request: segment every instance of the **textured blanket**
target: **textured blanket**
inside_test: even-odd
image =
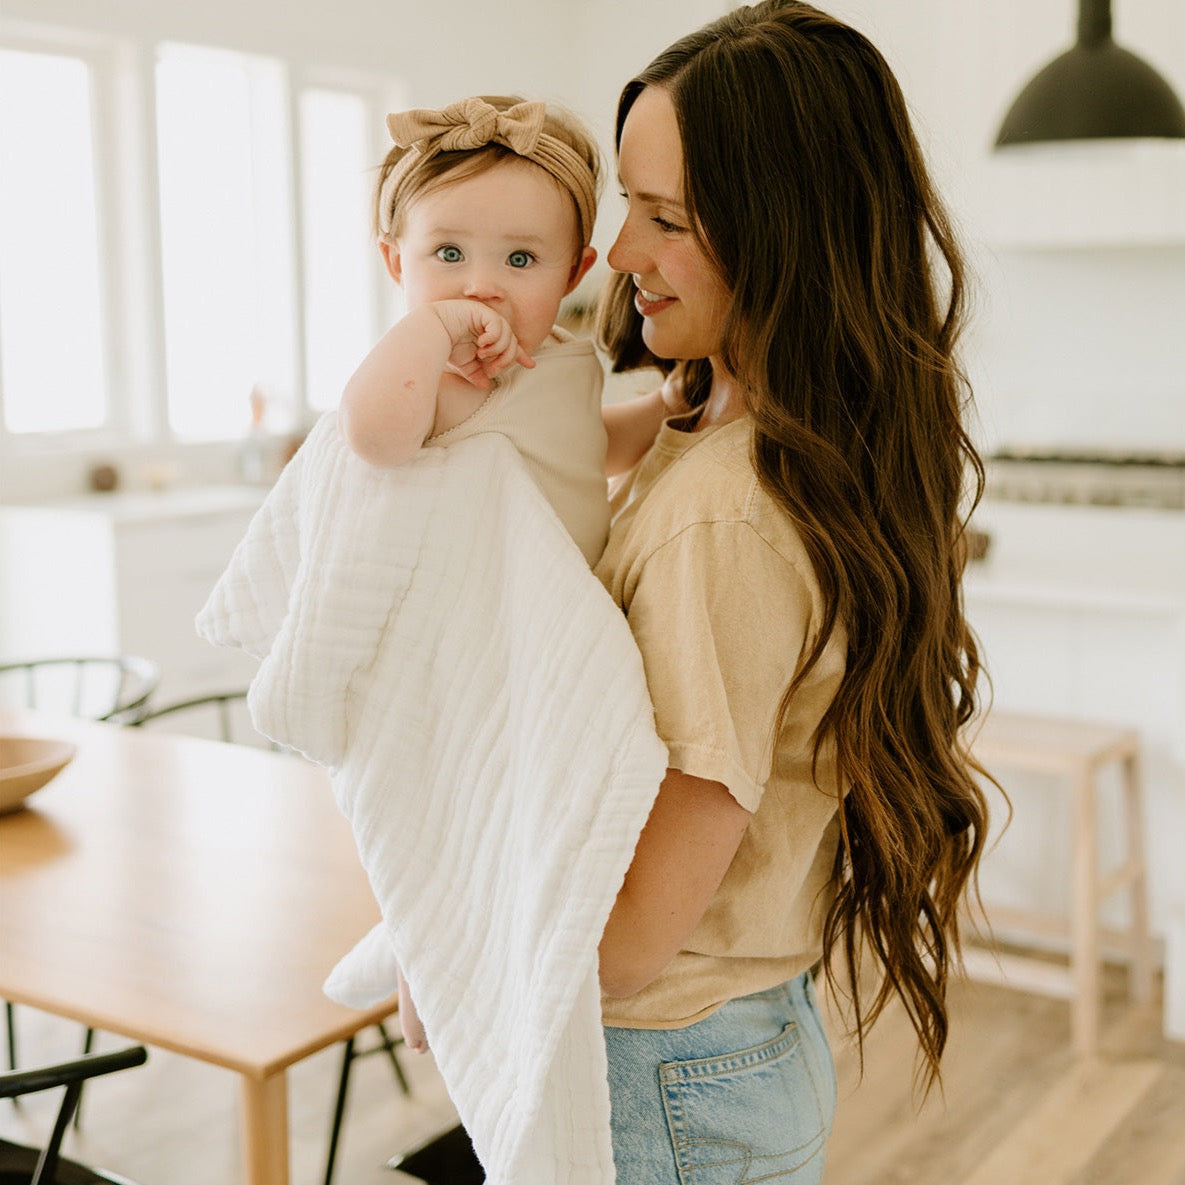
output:
[[[262,659],[248,699],[259,731],[328,767],[338,805],[349,821],[383,919],[334,969],[325,990],[357,1007],[392,994],[396,962],[404,970],[442,1076],[492,1185],[606,1185],[614,1180],[597,973],[597,944],[666,767],[667,753],[656,734],[639,653],[624,620],[503,436],[483,435],[422,452],[408,465],[387,472],[366,466],[347,449],[332,414],[323,417],[264,502],[197,620],[202,636]]]

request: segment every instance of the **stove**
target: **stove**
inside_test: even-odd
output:
[[[1039,451],[1004,448],[986,458],[987,495],[999,501],[1185,510],[1185,452]]]

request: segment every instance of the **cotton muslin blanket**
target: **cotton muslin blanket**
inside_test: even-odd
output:
[[[667,752],[656,734],[642,664],[624,617],[591,571],[506,438],[489,434],[426,450],[395,471],[371,468],[350,453],[331,413],[320,420],[261,507],[198,618],[198,631],[211,642],[240,648],[261,660],[248,700],[259,731],[328,767],[337,804],[348,819],[383,921],[333,968],[325,991],[339,1001],[362,1007],[392,994],[396,964],[403,968],[444,1081],[492,1185],[606,1185],[614,1181],[606,1067],[597,975],[597,944],[666,767]]]

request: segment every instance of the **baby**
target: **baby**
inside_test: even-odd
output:
[[[339,411],[339,426],[352,451],[371,465],[390,468],[407,462],[422,448],[447,444],[481,431],[507,435],[590,566],[606,544],[609,518],[606,473],[607,438],[601,411],[602,370],[590,340],[578,340],[554,324],[562,299],[576,287],[597,257],[589,243],[596,214],[599,156],[594,140],[570,116],[549,110],[544,103],[476,96],[437,111],[414,110],[388,116],[387,125],[395,145],[382,166],[376,200],[378,243],[388,270],[405,295],[407,313],[384,335],[346,384]],[[406,1041],[413,1050],[426,1049],[426,1037],[401,976],[400,1015]]]
[[[602,371],[591,341],[575,339],[554,324],[562,299],[575,289],[597,256],[590,242],[596,210],[599,156],[594,140],[573,119],[538,102],[475,96],[438,111],[414,110],[388,116],[387,126],[396,145],[382,166],[376,204],[379,245],[389,273],[405,294],[407,312],[381,339],[346,384],[339,412],[340,430],[354,452],[370,464],[387,468],[407,462],[420,448],[446,444],[479,432],[500,432],[513,442],[536,483],[591,565],[599,557],[607,535],[606,434],[601,411]]]

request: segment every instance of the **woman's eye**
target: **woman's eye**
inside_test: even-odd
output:
[[[436,250],[435,254],[437,258],[446,263],[457,263],[463,261],[463,254],[459,248],[449,245],[440,247]]]
[[[659,216],[654,216],[651,220],[665,233],[675,233],[683,230],[683,228]]]
[[[530,252],[523,250],[518,250],[513,252],[508,256],[507,261],[510,267],[519,269],[527,267],[534,261],[534,257]]]

